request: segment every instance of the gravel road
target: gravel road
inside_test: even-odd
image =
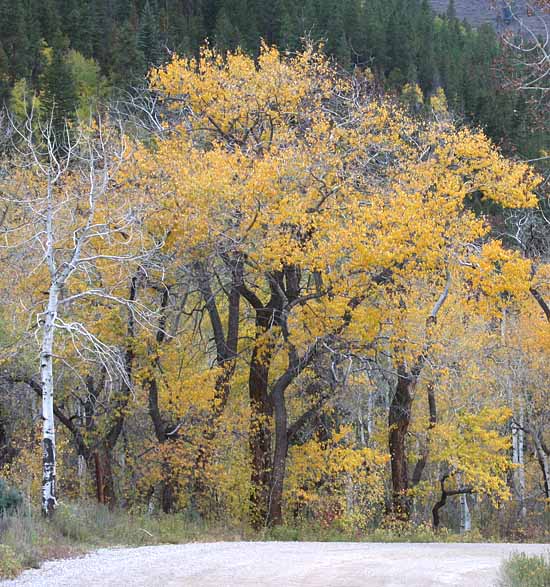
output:
[[[1,587],[101,587],[105,586],[120,587],[329,587],[377,587],[382,586],[433,587],[437,586],[488,587],[496,583],[500,562],[511,553],[520,551],[530,554],[538,554],[549,551],[550,545],[487,544],[329,543],[265,542],[258,543],[201,543],[101,550],[80,558],[45,563],[41,569],[28,571],[15,581],[0,582]]]

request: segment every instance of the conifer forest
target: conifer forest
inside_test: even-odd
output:
[[[478,540],[541,541],[550,540],[550,12],[548,2],[471,1],[485,5],[495,22],[476,22],[460,13],[462,3],[417,0],[0,0],[0,518],[22,508],[52,521],[67,514],[68,504],[89,504],[129,515],[163,516],[263,533],[309,528],[359,539],[374,532],[476,535]]]

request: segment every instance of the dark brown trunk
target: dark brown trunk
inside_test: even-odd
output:
[[[94,452],[93,456],[95,469],[96,489],[96,494],[98,503],[106,505],[111,509],[115,507],[116,501],[110,451],[104,447],[100,447]]]
[[[163,475],[163,479],[161,487],[160,505],[163,513],[167,514],[175,512],[177,508],[177,500],[178,492],[177,481],[174,476],[171,464],[166,460],[162,464]]]
[[[428,426],[426,443],[424,449],[420,458],[417,462],[414,469],[412,477],[412,485],[413,487],[419,484],[422,478],[422,475],[428,461],[430,451],[431,433],[437,422],[437,409],[435,393],[435,387],[433,381],[430,381],[427,386],[427,390],[429,413],[429,424]]]
[[[410,500],[408,494],[409,480],[406,444],[406,439],[411,418],[412,394],[416,379],[401,365],[398,369],[398,379],[394,396],[389,409],[389,445],[391,465],[392,491],[392,498],[391,511],[397,517],[404,520],[408,520],[410,516]]]
[[[441,496],[434,506],[432,510],[433,526],[436,531],[439,529],[440,523],[440,510],[447,504],[447,497],[465,494],[473,494],[473,488],[469,486],[459,488],[455,490],[446,490],[445,486],[446,480],[450,478],[450,474],[444,474],[440,480]]]
[[[286,468],[286,461],[288,450],[288,440],[287,425],[288,419],[284,396],[284,392],[278,390],[274,390],[273,401],[275,420],[275,447],[273,461],[273,472],[271,482],[271,487],[269,504],[268,519],[267,523],[271,526],[281,525],[283,521],[283,514],[282,510],[284,481]]]
[[[447,493],[443,490],[441,496],[438,502],[437,501],[432,510],[433,526],[435,530],[438,530],[440,525],[440,517],[439,513],[440,509],[446,505],[447,497]]]
[[[271,440],[270,421],[272,412],[268,394],[268,381],[270,357],[266,357],[262,350],[266,344],[261,342],[254,347],[251,362],[249,380],[249,392],[251,412],[249,435],[249,445],[252,459],[251,480],[251,521],[254,528],[258,529],[264,526],[267,520],[269,493],[272,466],[271,457]]]

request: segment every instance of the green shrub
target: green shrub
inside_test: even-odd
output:
[[[22,501],[22,497],[21,493],[14,488],[9,487],[5,481],[0,478],[0,515],[5,515],[17,509],[21,505]]]
[[[266,535],[266,539],[270,541],[299,541],[301,537],[300,529],[295,527],[283,526],[277,526],[270,528]]]
[[[21,564],[15,553],[11,547],[5,544],[0,544],[0,579],[8,579],[16,577],[22,570]]]
[[[60,534],[72,541],[79,543],[87,542],[91,539],[90,526],[90,520],[88,517],[88,512],[83,507],[82,509],[74,505],[67,505],[60,503],[55,512],[53,519],[53,524]]]
[[[500,587],[550,587],[550,553],[545,556],[528,556],[523,553],[518,553],[512,555],[508,560],[503,563],[501,571]]]

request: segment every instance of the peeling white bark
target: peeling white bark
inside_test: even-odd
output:
[[[42,404],[43,438],[42,442],[43,454],[42,506],[43,515],[51,516],[57,504],[56,493],[56,448],[54,412],[53,349],[55,322],[57,314],[59,295],[59,286],[54,282],[50,288],[47,308],[43,320],[43,336],[40,357],[40,372],[42,388]]]
[[[521,405],[519,417],[519,424],[517,428],[516,440],[517,444],[517,491],[520,504],[520,515],[522,519],[525,519],[527,515],[526,502],[526,486],[525,471],[524,448],[525,441],[524,440],[524,430],[525,422],[523,405],[522,407]]]
[[[461,534],[467,533],[471,531],[471,515],[469,507],[467,495],[465,494],[460,494],[461,510],[461,521],[460,530]]]

